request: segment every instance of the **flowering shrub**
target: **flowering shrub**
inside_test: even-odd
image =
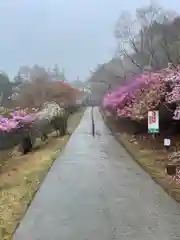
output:
[[[30,127],[35,121],[39,121],[45,119],[46,119],[49,121],[54,117],[58,115],[64,114],[64,109],[60,108],[59,105],[53,102],[51,103],[46,103],[44,104],[44,108],[40,111],[37,112],[35,108],[33,113],[28,113],[28,109],[22,110],[18,110],[11,113],[10,112],[10,117],[5,117],[2,115],[0,115],[0,132],[10,132],[18,128],[23,127]]]
[[[110,111],[115,112],[117,116],[123,117],[127,117],[133,119],[139,120],[147,118],[147,114],[149,110],[154,110],[159,108],[161,104],[170,104],[175,103],[176,108],[171,110],[175,113],[173,119],[180,120],[180,65],[175,69],[164,69],[158,72],[152,72],[148,73],[146,72],[138,76],[136,76],[132,79],[125,85],[120,87],[116,90],[105,95],[103,101],[103,106]]]
[[[17,121],[13,119],[9,119],[5,117],[1,116],[0,117],[0,131],[6,132],[10,132],[11,131],[19,126],[19,122],[17,122]]]
[[[12,118],[8,118],[6,117],[0,116],[0,131],[5,132],[10,132],[18,128],[23,127],[23,125],[32,123],[36,118],[36,116],[34,115],[27,115],[23,116],[18,115],[14,116],[10,117]]]

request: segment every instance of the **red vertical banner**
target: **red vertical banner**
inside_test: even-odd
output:
[[[154,110],[152,113],[152,123],[156,123],[156,112]]]

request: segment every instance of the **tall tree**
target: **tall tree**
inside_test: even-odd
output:
[[[55,64],[54,68],[53,69],[53,73],[50,74],[54,76],[52,77],[56,79],[54,80],[59,80],[63,82],[67,81],[66,80],[64,69],[60,70],[58,64]]]
[[[1,74],[0,72],[0,92],[1,100],[1,104],[6,104],[8,100],[9,96],[11,96],[12,92],[12,84],[9,79],[8,75],[2,72]]]
[[[127,12],[122,12],[117,22],[115,29],[115,36],[117,40],[118,44],[118,49],[119,55],[123,60],[123,62],[128,59],[135,67],[142,71],[149,65],[154,69],[159,69],[168,65],[168,62],[173,62],[177,63],[174,58],[172,52],[178,52],[174,48],[178,47],[177,46],[177,42],[179,38],[180,34],[179,26],[177,24],[177,14],[171,11],[167,11],[155,4],[150,4],[145,7],[136,9],[136,17],[134,18]],[[174,50],[171,49],[173,45],[173,49]]]
[[[23,79],[20,72],[18,71],[17,75],[15,77],[14,75],[13,84],[15,86],[17,86],[23,83]]]
[[[30,73],[30,77],[32,81],[38,81],[36,80],[41,81],[47,81],[48,79],[48,73],[45,69],[45,68],[40,66],[36,64],[31,68]]]
[[[59,76],[61,81],[63,81],[63,82],[67,81],[65,74],[65,73],[64,69],[62,69]]]

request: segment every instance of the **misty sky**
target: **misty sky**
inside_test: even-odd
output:
[[[11,77],[16,73],[20,66],[25,65],[31,66],[36,63],[45,67],[52,67],[56,62],[60,66],[64,67],[68,80],[73,80],[78,76],[83,80],[89,76],[89,70],[95,68],[98,63],[102,63],[109,60],[114,54],[116,45],[113,36],[114,26],[121,10],[128,10],[131,12],[135,11],[136,7],[142,6],[150,1],[144,0],[134,0],[130,1],[120,0],[1,0],[0,5],[0,28],[1,32],[0,43],[0,51],[1,55],[0,62],[0,68],[8,73]],[[180,0],[160,0],[159,4],[180,12]]]

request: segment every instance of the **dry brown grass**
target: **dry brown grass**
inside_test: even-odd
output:
[[[127,127],[119,122],[118,123],[113,119],[111,117],[107,117],[103,112],[102,115],[107,125],[121,145],[123,145],[137,163],[147,171],[155,181],[161,185],[167,193],[171,195],[177,202],[180,202],[180,184],[175,181],[171,177],[166,174],[165,167],[168,161],[168,154],[165,150],[163,146],[163,139],[159,136],[155,141],[151,137],[143,136],[136,136],[136,137],[131,134],[124,131],[124,129]],[[180,149],[180,135],[172,138],[172,145],[171,152]]]
[[[4,163],[1,168],[0,181],[0,239],[7,240],[11,239],[13,233],[25,212],[33,197],[36,192],[39,188],[45,176],[59,153],[64,147],[69,139],[68,135],[64,137],[60,138],[55,138],[52,134],[46,143],[38,142],[33,152],[25,156],[19,156],[13,153],[9,155],[8,151],[0,153],[2,158],[0,159],[4,158]],[[69,122],[69,128],[74,131],[81,118],[83,114],[83,111],[75,113],[70,119]]]

